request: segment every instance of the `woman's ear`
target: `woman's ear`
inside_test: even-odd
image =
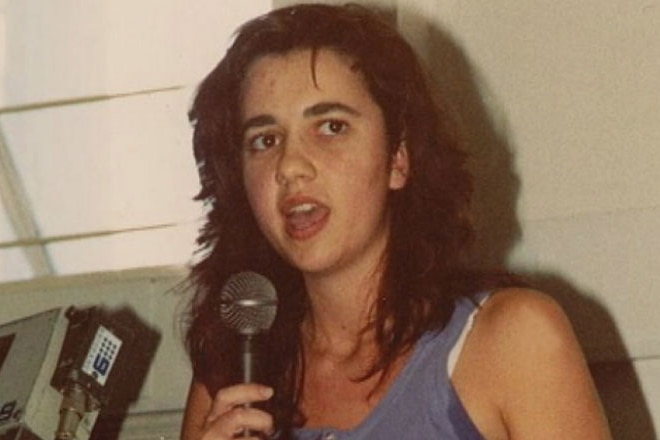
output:
[[[394,153],[391,160],[390,179],[389,185],[390,189],[395,190],[403,188],[406,184],[409,172],[410,165],[407,147],[405,142],[402,141],[397,149]]]

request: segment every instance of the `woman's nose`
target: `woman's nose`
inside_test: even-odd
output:
[[[293,140],[289,139],[282,147],[280,151],[280,156],[277,164],[276,177],[277,183],[281,185],[290,185],[300,180],[310,180],[316,177],[316,167],[312,158],[309,150],[302,139]]]

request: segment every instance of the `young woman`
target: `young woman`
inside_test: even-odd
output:
[[[194,149],[203,187],[198,197],[208,205],[208,220],[199,240],[204,253],[191,272],[196,294],[191,305],[187,343],[195,369],[182,430],[183,440],[229,439],[249,430],[257,438],[269,435],[302,439],[608,439],[608,430],[583,356],[563,311],[543,294],[515,286],[504,277],[486,277],[465,269],[464,257],[472,236],[468,212],[472,182],[447,113],[432,99],[423,70],[409,45],[386,22],[359,6],[301,5],[274,11],[243,26],[223,60],[202,83],[190,113],[194,126]],[[239,356],[236,336],[219,321],[217,293],[232,274],[247,270],[263,274],[275,284],[279,298],[278,315],[263,345],[268,362],[263,383],[238,384],[236,363]]]

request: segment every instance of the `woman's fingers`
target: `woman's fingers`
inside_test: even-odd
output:
[[[261,402],[269,399],[274,392],[271,388],[257,384],[239,384],[219,390],[214,399],[205,424],[206,434],[204,438],[215,439],[246,438],[260,438],[255,435],[255,431],[270,434],[273,430],[273,420],[271,415],[264,411],[250,406],[254,403]]]
[[[252,403],[264,401],[268,400],[273,394],[272,388],[257,384],[239,384],[220,389],[216,395],[211,408],[207,417],[207,421],[211,421],[221,415],[239,406],[246,406]]]
[[[250,433],[253,435],[258,432],[269,434],[273,432],[273,423],[271,415],[259,409],[248,407],[238,406],[221,415],[216,418],[207,424],[207,433],[212,438],[224,439],[227,438],[243,438],[243,434]]]

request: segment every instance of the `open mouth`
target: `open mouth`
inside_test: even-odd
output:
[[[286,230],[289,235],[296,239],[303,239],[308,238],[314,235],[323,228],[327,221],[330,210],[327,206],[318,203],[310,202],[305,202],[292,205],[285,211],[286,226]]]

